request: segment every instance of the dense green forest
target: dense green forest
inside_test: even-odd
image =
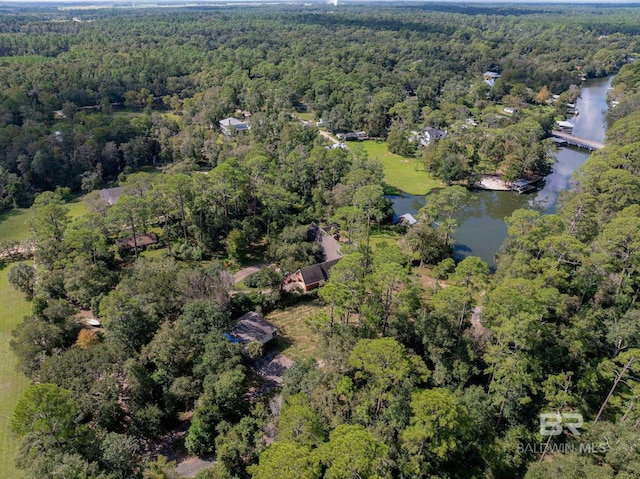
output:
[[[175,478],[175,459],[193,456],[216,458],[197,478],[454,478],[639,477],[640,317],[638,306],[640,255],[640,63],[640,9],[629,7],[584,6],[570,10],[556,6],[430,5],[298,6],[77,10],[0,8],[0,206],[8,215],[29,206],[29,241],[2,245],[1,257],[10,284],[31,302],[31,312],[13,333],[11,346],[20,370],[31,380],[11,419],[18,468],[31,478]],[[498,172],[509,178],[548,173],[552,167],[549,131],[579,94],[580,80],[618,72],[611,91],[606,144],[576,173],[574,189],[563,193],[556,215],[518,209],[507,221],[510,235],[498,254],[496,272],[475,256],[456,263],[450,258],[457,213],[469,200],[468,179],[479,172]],[[381,163],[354,141],[346,148],[330,148],[326,136],[363,130],[443,181],[443,187],[428,196],[413,228],[390,226],[389,186]],[[315,338],[314,347],[296,355],[279,386],[267,389],[259,373],[263,353],[277,352],[309,337],[282,336],[273,345],[237,344],[227,334],[248,311],[292,313],[294,326]],[[283,281],[299,268],[322,261],[323,254],[308,225],[340,225],[342,257],[323,286],[309,293],[289,291]],[[248,121],[252,129],[229,136],[221,134],[219,121],[232,116]],[[424,147],[409,138],[425,128],[446,129],[449,135]],[[542,430],[540,413],[583,419]],[[121,185],[121,196],[112,206],[101,199],[97,189]],[[239,282],[233,276],[240,268],[261,263],[273,263]],[[72,215],[69,207],[81,192],[89,213]],[[492,86],[482,80],[485,70],[501,74]],[[100,327],[90,327],[85,318],[99,318]]]
[[[362,9],[351,5],[334,12],[321,8],[302,9],[287,8],[251,9],[216,8],[194,11],[163,11],[27,12],[8,9],[0,21],[0,78],[2,82],[0,130],[0,207],[29,206],[35,192],[66,185],[77,191],[115,180],[120,172],[147,164],[165,163],[189,159],[212,167],[230,156],[227,148],[216,141],[217,123],[239,108],[254,113],[252,138],[271,152],[283,139],[286,114],[305,106],[332,131],[366,130],[370,136],[385,136],[394,124],[406,130],[422,125],[444,127],[481,111],[488,101],[504,100],[512,106],[526,105],[545,85],[552,93],[562,93],[585,76],[601,76],[618,69],[638,47],[635,12],[619,9],[585,8],[577,18],[553,7],[483,10],[471,15],[434,7]],[[541,138],[550,120],[538,117],[522,136]],[[484,70],[495,70],[503,75],[490,90],[480,79]],[[122,108],[146,112],[135,119],[117,114]],[[499,146],[486,144],[487,149],[499,156]],[[181,118],[161,113],[179,109]]]

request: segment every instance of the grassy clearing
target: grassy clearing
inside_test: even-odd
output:
[[[167,249],[163,247],[164,248],[157,249],[153,249],[147,250],[140,252],[139,256],[148,259],[163,259],[168,254]]]
[[[301,360],[313,357],[320,344],[320,339],[318,334],[311,326],[308,320],[315,315],[328,310],[327,306],[322,306],[316,301],[310,301],[304,303],[271,312],[266,317],[278,330],[278,335],[276,346],[279,350],[289,358],[293,360]]]
[[[31,306],[24,298],[22,294],[14,290],[8,283],[7,275],[11,265],[5,265],[0,271],[0,432],[0,479],[13,479],[25,477],[14,468],[14,459],[17,448],[17,442],[10,429],[10,422],[15,406],[22,395],[25,388],[28,384],[28,380],[23,374],[16,372],[16,359],[10,349],[11,332],[15,329],[25,316],[29,315]],[[27,220],[33,217],[33,209],[16,209],[0,215],[0,240],[19,241],[27,239],[29,235]],[[76,218],[87,212],[87,205],[79,198],[67,204],[72,218]]]
[[[397,246],[399,240],[404,236],[399,232],[391,229],[383,228],[381,232],[375,227],[373,227],[371,232],[370,241],[371,247],[374,249],[381,245],[385,243],[390,246]]]
[[[29,234],[29,229],[26,222],[33,217],[33,210],[20,208],[0,214],[0,241],[11,240],[22,241],[28,238]],[[70,210],[69,214],[71,218],[76,218],[88,212],[87,206],[81,197],[73,200],[65,205]]]
[[[299,118],[306,121],[312,121],[314,118],[313,113],[309,112],[296,112],[295,116],[296,115]]]
[[[417,159],[403,157],[389,152],[386,142],[380,142],[376,140],[368,140],[360,143],[370,158],[380,160],[383,165],[386,185],[385,194],[398,194],[402,192],[413,195],[424,195],[433,189],[442,186],[441,182],[422,169],[422,167]]]
[[[17,449],[17,442],[10,429],[10,420],[16,405],[28,383],[27,378],[22,374],[16,372],[16,359],[9,347],[9,342],[11,338],[11,333],[26,315],[30,315],[30,304],[25,300],[23,295],[12,289],[8,283],[7,276],[10,266],[6,266],[0,270],[0,304],[2,308],[2,314],[0,314],[0,461],[0,479],[13,479],[25,477],[14,466],[14,459]]]
[[[32,217],[32,210],[28,209],[16,209],[0,214],[0,241],[11,240],[21,241],[27,238],[29,234],[29,230],[26,221]]]

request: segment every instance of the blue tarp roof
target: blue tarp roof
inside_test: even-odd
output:
[[[224,335],[226,339],[230,342],[235,343],[240,343],[243,342],[239,339],[234,337],[230,334],[229,333],[225,333]]]

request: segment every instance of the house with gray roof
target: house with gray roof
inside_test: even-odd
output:
[[[248,312],[239,318],[236,324],[229,334],[235,341],[246,345],[253,342],[258,342],[264,345],[273,339],[277,330],[272,324],[265,320],[261,314],[256,312]]]
[[[491,71],[486,71],[483,75],[483,79],[485,83],[492,87],[497,79],[501,77],[501,75],[495,72]]]
[[[248,124],[237,119],[232,117],[221,120],[219,123],[222,133],[227,136],[232,136],[238,132],[247,131],[251,128]]]
[[[107,203],[108,205],[113,206],[118,200],[123,193],[123,187],[113,187],[115,188],[102,189],[98,191],[100,199]]]

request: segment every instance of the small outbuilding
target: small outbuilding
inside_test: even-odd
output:
[[[229,334],[231,341],[241,343],[245,345],[254,342],[258,342],[263,345],[272,340],[276,334],[276,328],[272,324],[265,320],[263,316],[256,312],[248,312],[239,318],[235,326]]]

